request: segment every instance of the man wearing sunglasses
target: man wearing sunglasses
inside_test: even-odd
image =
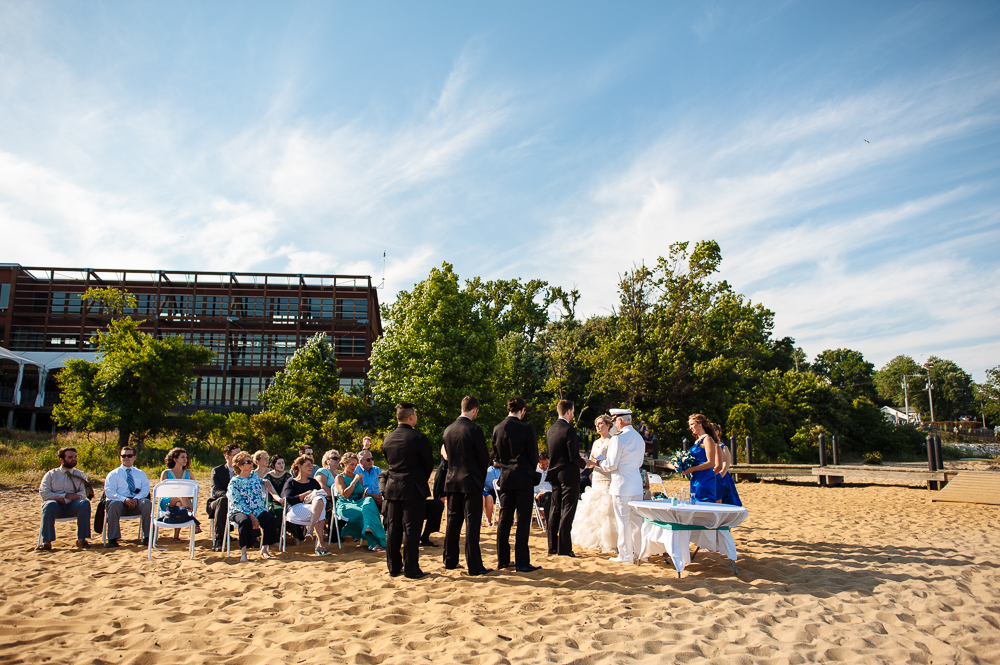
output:
[[[125,446],[120,451],[121,465],[109,473],[105,481],[105,499],[107,503],[107,548],[119,547],[118,540],[121,536],[120,529],[120,517],[125,516],[141,515],[140,524],[140,542],[146,545],[152,507],[149,497],[150,489],[149,479],[143,471],[134,467],[135,453],[133,447]]]

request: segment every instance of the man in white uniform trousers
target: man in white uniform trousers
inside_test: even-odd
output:
[[[637,555],[641,550],[641,534],[642,518],[629,506],[629,502],[643,499],[642,481],[639,471],[644,459],[645,444],[643,438],[631,425],[632,411],[627,409],[611,409],[609,412],[614,419],[619,433],[612,437],[605,459],[600,461],[600,469],[611,473],[610,491],[618,533],[618,556],[611,558],[612,562],[633,564]]]

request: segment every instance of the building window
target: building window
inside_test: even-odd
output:
[[[0,284],[0,310],[7,309],[9,304],[10,284]]]
[[[209,296],[199,295],[195,297],[195,317],[217,318],[223,317],[228,315],[228,296]]]
[[[342,392],[349,394],[354,387],[358,387],[360,388],[364,386],[364,377],[341,377],[339,380],[339,386]]]
[[[298,298],[269,298],[271,316],[274,322],[279,323],[293,323],[298,316]]]
[[[54,314],[72,314],[79,315],[82,310],[82,293],[53,292],[52,296],[51,311]]]
[[[340,356],[361,356],[365,355],[366,345],[366,339],[363,337],[341,337],[337,339],[336,354]]]
[[[356,320],[368,318],[368,304],[366,299],[337,299],[337,318],[342,319]]]
[[[42,351],[44,341],[42,332],[24,330],[12,329],[11,351]]]
[[[332,298],[305,298],[303,301],[303,314],[304,318],[318,319],[323,320],[332,320],[334,317],[334,302]]]

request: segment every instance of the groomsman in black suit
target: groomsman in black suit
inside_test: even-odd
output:
[[[557,406],[558,420],[547,430],[546,437],[550,463],[546,478],[552,485],[550,512],[548,519],[548,553],[562,556],[576,557],[572,550],[571,531],[580,494],[580,470],[587,466],[586,460],[580,456],[578,434],[572,424],[575,409],[574,403],[568,400],[560,400]]]
[[[442,455],[447,461],[448,469],[444,487],[447,494],[447,519],[444,549],[444,564],[446,569],[458,568],[459,554],[459,543],[463,520],[466,528],[466,538],[464,552],[468,574],[472,576],[483,575],[493,571],[484,567],[480,546],[480,531],[483,508],[483,488],[485,484],[487,468],[490,464],[488,447],[482,429],[474,423],[479,411],[479,399],[467,395],[461,402],[461,416],[445,429],[443,436]]]
[[[421,571],[419,565],[419,542],[425,514],[425,500],[430,494],[428,480],[433,467],[433,459],[429,442],[424,434],[415,429],[417,418],[415,407],[412,403],[405,402],[397,405],[396,412],[398,427],[386,436],[383,443],[383,449],[388,465],[388,477],[384,493],[386,506],[387,560],[389,574],[394,577],[402,574],[411,579],[422,579],[430,574]]]
[[[533,572],[541,567],[531,565],[528,539],[530,531],[536,466],[538,462],[537,438],[532,427],[522,421],[527,409],[525,401],[519,397],[508,399],[508,416],[494,428],[492,437],[495,454],[502,468],[499,480],[500,498],[500,516],[497,533],[497,554],[500,568],[510,566],[510,548],[509,537],[515,514],[517,515],[517,527],[515,537],[515,569],[520,572]]]

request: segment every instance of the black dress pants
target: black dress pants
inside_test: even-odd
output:
[[[475,493],[451,493],[447,495],[448,505],[443,558],[445,567],[450,569],[457,568],[459,560],[459,544],[463,520],[465,524],[466,534],[464,553],[468,573],[480,572],[485,568],[482,558],[480,544],[480,535],[483,510],[482,492]]]
[[[421,541],[427,541],[432,533],[441,531],[441,520],[445,510],[445,503],[440,499],[429,498],[425,500],[425,518]]]
[[[406,577],[415,577],[422,574],[419,565],[419,540],[425,514],[425,502],[424,498],[406,500],[386,501],[387,565],[390,575],[397,575],[402,572]]]
[[[506,567],[510,562],[510,545],[509,541],[511,528],[516,514],[517,520],[517,526],[515,536],[515,565],[519,567],[530,566],[530,556],[528,544],[530,532],[533,501],[533,487],[501,491],[500,496],[500,514],[497,535],[497,554],[499,567]]]
[[[256,516],[262,532],[262,545],[275,545],[280,541],[279,532],[281,526],[271,513],[265,510]],[[233,521],[237,523],[240,547],[252,547],[255,539],[255,533],[250,515],[243,513],[233,513]]]
[[[211,500],[208,505],[210,514],[214,516],[214,532],[212,536],[214,547],[222,547],[225,531],[230,526],[226,525],[229,506],[228,498],[225,494]]]
[[[547,525],[548,539],[548,550],[550,554],[568,554],[572,552],[571,530],[580,495],[579,482],[575,477],[571,483],[562,483],[558,477],[550,479],[552,487],[550,509]]]

